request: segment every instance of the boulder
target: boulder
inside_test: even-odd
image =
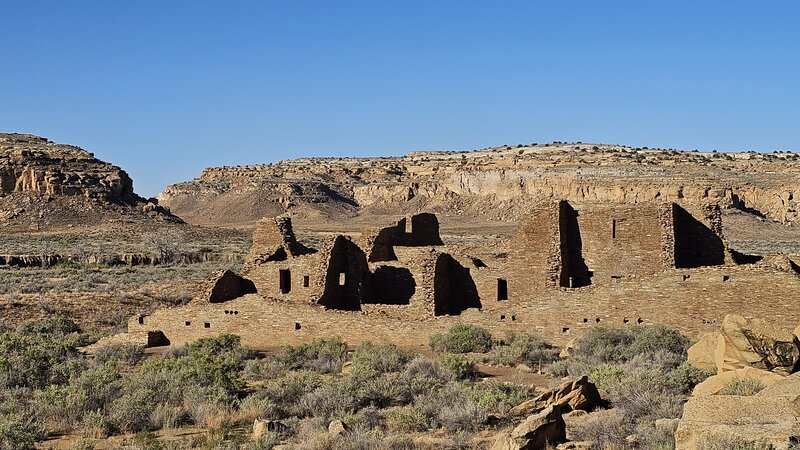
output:
[[[536,397],[521,404],[511,409],[508,415],[515,416],[520,416],[534,414],[543,410],[550,406],[557,406],[566,412],[574,410],[579,410],[590,411],[602,403],[602,399],[598,390],[594,384],[588,381],[588,377],[584,376],[580,378],[563,384],[556,389],[544,392]]]
[[[269,420],[263,420],[255,419],[254,422],[252,432],[252,438],[255,439],[265,436],[269,432],[273,432],[280,433],[284,432],[288,430],[288,426],[283,423],[279,421]]]
[[[745,367],[753,367],[774,372],[785,375],[792,373],[800,360],[800,349],[798,345],[797,338],[787,331],[777,328],[759,319],[748,319],[735,315],[727,315],[723,320],[721,331],[723,341],[717,348],[715,355],[715,362],[719,373]]]
[[[566,441],[566,425],[561,413],[561,409],[556,406],[550,406],[539,413],[529,417],[509,433],[502,433],[492,445],[491,450],[537,450],[544,449],[551,444],[557,444]]]
[[[800,396],[800,372],[798,372],[775,381],[768,385],[762,390],[755,395],[762,397],[769,396],[767,397],[788,396]]]
[[[723,341],[720,331],[703,334],[698,341],[688,349],[688,362],[694,367],[705,370],[717,371],[716,360],[717,349]]]
[[[787,450],[793,437],[800,435],[800,422],[796,419],[800,414],[800,398],[790,396],[774,397],[746,396],[722,396],[711,396],[691,397],[685,405],[683,415],[675,432],[676,450],[697,450],[702,448],[709,439],[721,437],[752,442],[765,442],[772,445],[775,450]]]
[[[347,426],[340,420],[334,420],[329,423],[328,429],[328,433],[335,436],[339,436],[347,431]]]
[[[735,379],[753,378],[761,382],[764,386],[768,386],[775,382],[784,378],[783,376],[775,373],[751,367],[746,367],[720,373],[716,375],[712,376],[695,386],[691,396],[700,396],[717,395],[727,384]]]

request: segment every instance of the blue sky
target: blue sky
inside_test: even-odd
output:
[[[206,166],[260,163],[301,156],[401,155],[410,150],[480,148],[484,146],[561,140],[709,150],[800,150],[800,3],[791,1],[456,1],[107,1],[1,1],[3,30],[0,34],[0,130],[40,134],[58,142],[76,144],[128,170],[142,195],[155,195],[168,184],[193,178]]]

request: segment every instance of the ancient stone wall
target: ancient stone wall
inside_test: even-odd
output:
[[[299,343],[319,335],[338,335],[353,345],[365,340],[394,342],[401,345],[424,346],[432,333],[441,332],[458,322],[482,325],[499,336],[509,331],[538,333],[557,343],[564,343],[598,324],[621,326],[662,322],[693,335],[713,329],[726,313],[762,317],[781,326],[795,325],[800,319],[793,304],[800,293],[800,268],[791,258],[767,258],[758,264],[738,265],[718,256],[719,241],[725,251],[717,209],[712,206],[682,206],[670,204],[633,208],[625,206],[571,205],[565,202],[551,202],[533,210],[507,249],[497,248],[496,243],[466,246],[395,246],[392,261],[369,262],[366,253],[349,238],[340,235],[324,243],[318,252],[255,263],[247,276],[254,281],[259,293],[218,303],[193,302],[184,307],[156,311],[153,315],[129,321],[130,332],[162,331],[173,344],[223,332],[240,334],[247,345],[260,348]],[[569,258],[580,258],[593,272],[592,283],[574,289],[579,272]],[[687,258],[710,264],[702,267],[670,267]],[[271,248],[275,241],[264,238],[253,244]],[[690,244],[700,251],[685,256]],[[561,286],[565,272],[571,286]],[[718,259],[708,259],[707,252],[713,251]],[[288,236],[284,226],[281,238]]]

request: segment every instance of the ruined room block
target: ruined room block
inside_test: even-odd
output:
[[[247,294],[256,293],[256,288],[253,282],[229,270],[213,273],[209,281],[209,287],[204,297],[211,303],[219,303],[238,298]]]
[[[356,311],[361,309],[360,305],[365,296],[366,286],[365,280],[369,273],[366,256],[362,250],[346,236],[337,236],[327,251],[320,252],[325,256],[327,265],[325,272],[324,290],[317,303],[329,309],[352,310]]]

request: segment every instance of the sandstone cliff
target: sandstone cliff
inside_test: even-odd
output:
[[[403,214],[426,210],[457,217],[478,217],[490,220],[515,221],[534,204],[544,200],[565,199],[572,202],[631,203],[670,201],[698,203],[717,202],[726,207],[735,207],[786,224],[797,222],[800,173],[800,157],[790,153],[704,153],[657,149],[639,149],[609,145],[553,143],[498,147],[469,152],[413,152],[402,158],[306,158],[253,166],[207,168],[198,179],[168,187],[159,197],[160,202],[193,223],[220,225],[251,225],[260,218],[288,212],[297,216],[315,216],[337,220],[344,214]]]
[[[71,224],[87,224],[119,220],[130,221],[143,220],[180,221],[167,210],[134,194],[132,179],[120,168],[95,158],[93,154],[78,147],[54,143],[44,138],[31,135],[0,133],[0,227],[7,229],[59,227]]]

